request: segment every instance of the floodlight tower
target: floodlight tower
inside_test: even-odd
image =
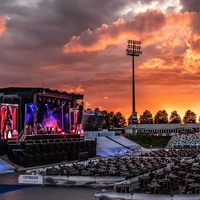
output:
[[[136,56],[140,56],[138,55],[142,54],[141,47],[141,41],[129,40],[128,41],[128,45],[126,50],[127,54],[127,55],[132,56],[132,124],[136,124],[138,123],[137,114],[135,107],[135,83],[134,66],[134,57]]]

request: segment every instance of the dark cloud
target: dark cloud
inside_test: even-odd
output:
[[[180,0],[180,4],[183,6],[182,11],[183,12],[187,12],[185,11],[192,12],[199,12],[200,10],[200,4],[199,0]]]
[[[152,32],[157,30],[164,26],[166,22],[165,16],[161,11],[153,10],[148,10],[144,13],[141,13],[137,14],[135,18],[135,22],[134,22],[136,30],[140,32],[140,33],[147,32]]]
[[[62,47],[72,36],[81,34],[82,31],[99,27],[104,23],[110,24],[115,21],[120,17],[119,12],[126,4],[126,3],[119,0],[104,1],[90,0],[81,1],[67,0],[52,1],[46,0],[40,1],[35,6],[19,5],[16,0],[14,4],[12,0],[2,0],[0,3],[0,15],[7,16],[6,33],[0,37],[1,50],[0,48],[0,56],[2,64],[17,66],[23,68],[27,71],[27,64],[29,69],[33,66],[40,66],[53,64],[61,61],[66,62],[71,59],[70,57],[62,54]]]
[[[56,89],[80,91],[84,92],[87,102],[93,106],[92,108],[100,106],[113,110],[126,109],[126,113],[130,112],[131,100],[131,83],[132,79],[131,62],[131,57],[126,55],[126,47],[128,39],[137,39],[142,40],[143,50],[143,54],[135,60],[136,69],[137,95],[146,106],[149,102],[152,106],[154,104],[146,96],[151,96],[152,92],[149,88],[153,87],[157,91],[161,91],[160,87],[164,86],[169,89],[166,85],[172,86],[178,76],[183,84],[185,79],[186,75],[181,75],[192,66],[196,76],[198,69],[192,62],[198,60],[198,52],[194,55],[193,49],[199,50],[199,41],[198,37],[192,37],[198,35],[198,29],[199,17],[197,13],[193,14],[189,13],[183,15],[174,12],[172,17],[169,13],[175,9],[175,5],[171,4],[164,4],[169,1],[160,1],[153,5],[154,0],[59,0],[36,0],[32,1],[18,0],[0,0],[0,68],[1,72],[0,87],[17,86],[42,86],[44,81],[46,87]],[[183,5],[183,10],[194,11],[197,1],[181,1]],[[64,52],[63,50],[66,44],[77,45],[74,52]],[[187,79],[185,83],[194,84]],[[192,24],[192,30],[187,26]],[[148,5],[152,10],[147,10]],[[188,76],[191,81],[193,76]],[[152,6],[152,5],[158,6],[152,9]],[[140,64],[143,67],[137,69]],[[82,46],[81,50],[77,49]]]

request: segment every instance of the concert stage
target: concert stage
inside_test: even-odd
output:
[[[74,93],[60,92],[56,90],[51,90],[47,88],[23,88],[14,87],[10,88],[4,88],[0,89],[0,107],[1,111],[0,116],[1,121],[0,126],[1,133],[0,148],[0,155],[6,154],[13,163],[24,166],[34,166],[55,163],[66,161],[86,159],[96,156],[96,140],[85,140],[81,137],[82,132],[83,95]]]

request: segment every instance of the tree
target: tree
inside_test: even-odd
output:
[[[107,110],[103,110],[102,113],[103,114],[102,127],[104,129],[109,129],[109,114]]]
[[[168,123],[168,115],[166,111],[164,110],[160,111],[162,110],[158,111],[156,115],[154,117],[154,123],[157,124],[164,124]]]
[[[113,111],[112,111],[108,113],[108,128],[110,129],[114,128],[113,120],[114,116],[115,115]]]
[[[108,113],[108,112],[104,110],[103,112],[102,110],[103,115],[102,128],[105,129],[121,128],[125,127],[126,123],[126,120],[124,116],[119,112],[116,113],[116,114],[112,111]]]
[[[193,111],[189,110],[187,110],[183,118],[183,122],[186,123],[196,123],[196,115]]]
[[[141,116],[140,114],[140,124],[153,124],[153,118],[151,112],[147,110],[145,110]]]
[[[169,119],[171,121],[168,123],[181,123],[181,118],[179,114],[178,114],[176,110],[174,111],[172,111]]]
[[[108,111],[107,110],[103,110],[102,113],[104,116],[107,115]]]
[[[126,120],[124,116],[119,112],[118,112],[114,115],[113,120],[113,126],[116,128],[124,128],[126,125]]]
[[[132,124],[132,115],[130,115],[128,119],[128,125]]]

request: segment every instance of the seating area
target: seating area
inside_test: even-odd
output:
[[[92,177],[101,176],[122,176],[126,178],[124,179],[130,179],[151,171],[152,170],[156,170],[167,166],[165,162],[164,163],[162,159],[149,158],[133,157],[135,156],[126,157],[116,156],[118,157],[102,158],[88,161],[83,163],[77,162],[75,162],[71,164],[66,164],[49,167],[43,168],[41,168],[39,174],[47,175],[74,176],[94,176]]]
[[[78,161],[60,164],[49,167],[40,167],[42,168],[27,171],[27,174],[34,174],[41,175],[48,180],[53,181],[54,185],[58,179],[66,181],[69,186],[72,179],[77,184],[84,180],[97,180],[94,178],[113,177],[113,181],[117,177],[121,177],[125,180],[120,182],[115,182],[115,188],[116,193],[127,193],[131,194],[131,192],[141,194],[165,194],[169,195],[180,194],[200,194],[200,157],[199,159],[200,149],[157,149],[145,150],[139,155],[134,153],[134,151],[128,151],[125,155],[112,156],[105,158],[100,157],[83,161]]]
[[[198,156],[200,152],[200,149],[160,149],[156,150],[153,150],[148,152],[144,152],[140,155],[143,157],[156,157],[169,158],[173,157],[174,158],[180,158],[187,157],[194,158]]]
[[[144,173],[140,176],[138,176],[137,185],[133,179],[128,185],[127,182],[116,184],[116,192],[123,193],[136,193],[159,194],[200,194],[200,165],[199,150],[189,149],[172,149],[168,150],[160,149],[161,150],[156,150],[148,152],[142,154],[142,160],[147,162],[142,163],[147,168],[147,163],[155,159],[155,163],[163,163],[164,168],[160,166],[156,169],[158,170],[150,169],[148,173]]]
[[[165,194],[178,193],[187,194],[200,193],[200,168],[199,161],[194,163],[183,162],[179,161],[176,160],[176,164],[166,168],[162,169],[162,170],[149,173],[149,175],[144,177],[139,177],[138,181],[139,183],[136,192],[142,192],[154,194]]]
[[[77,162],[38,169],[40,175],[55,177],[65,176],[70,177],[74,176],[91,177],[106,177],[111,176],[115,177],[119,176],[125,178],[126,182],[115,183],[115,191],[118,193],[131,193],[132,190],[135,193],[160,194],[200,194],[200,167],[199,150],[189,149],[172,149],[168,150],[158,149],[147,152],[140,156],[135,156],[134,153],[122,156],[116,156],[108,158],[99,158],[92,160],[88,160],[84,162]],[[33,171],[29,171],[28,173],[33,173]],[[130,183],[127,182],[129,179]]]
[[[172,143],[172,148],[177,149],[183,148],[200,149],[200,134],[198,133],[185,133],[179,134],[177,133],[175,138],[173,142]]]

